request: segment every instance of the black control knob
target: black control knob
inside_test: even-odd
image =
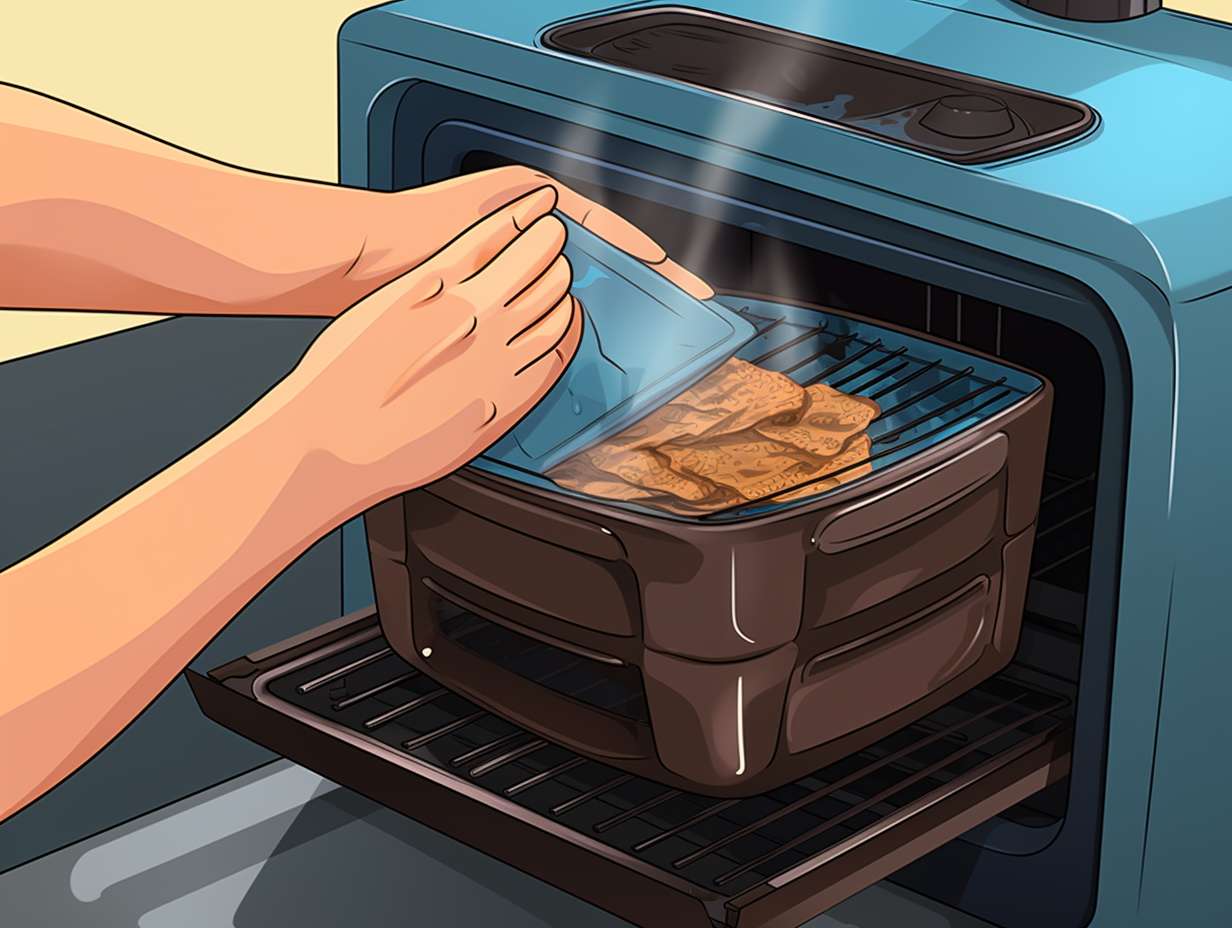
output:
[[[1021,5],[1046,14],[1070,20],[1107,22],[1131,19],[1154,12],[1161,7],[1161,0],[1015,0]]]
[[[1005,103],[995,98],[979,95],[954,95],[939,99],[920,121],[921,126],[942,135],[957,138],[984,138],[1006,134],[1014,129],[1013,117]]]

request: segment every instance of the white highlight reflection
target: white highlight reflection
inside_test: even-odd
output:
[[[743,633],[739,626],[737,616],[736,593],[736,559],[735,550],[733,549],[731,555],[731,619],[732,625],[738,636],[748,643],[755,644],[755,641]]]
[[[738,768],[736,772],[737,777],[744,774],[746,768],[743,709],[743,677],[739,676],[737,683],[737,727],[738,749]]]

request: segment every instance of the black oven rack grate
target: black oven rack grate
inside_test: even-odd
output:
[[[1045,478],[1031,572],[1033,580],[1042,580],[1071,589],[1085,589],[1093,540],[1095,516],[1095,473],[1071,478],[1048,472]]]
[[[567,829],[579,839],[593,840],[707,892],[732,897],[780,877],[823,854],[842,853],[891,816],[945,791],[946,784],[999,757],[1069,726],[1070,700],[1000,675],[867,749],[775,791],[751,798],[719,800],[676,790],[619,771],[539,738],[439,685],[401,660],[379,636],[375,636],[274,677],[267,684],[268,693],[329,725],[340,726],[359,739],[400,752]]]
[[[747,361],[788,376],[805,387],[821,383],[851,395],[863,396],[879,403],[881,410],[867,430],[872,445],[869,458],[823,476],[776,492],[761,499],[745,502],[700,517],[706,520],[747,514],[774,502],[774,497],[893,456],[898,459],[904,449],[959,432],[964,424],[979,414],[990,415],[1020,399],[1026,394],[1004,376],[992,378],[978,376],[975,365],[958,366],[938,354],[932,358],[893,343],[893,333],[886,329],[883,336],[869,336],[861,330],[849,331],[842,317],[829,317],[819,326],[786,316],[769,316],[754,312],[747,306],[736,306],[736,311],[757,326],[757,334],[737,356]]]

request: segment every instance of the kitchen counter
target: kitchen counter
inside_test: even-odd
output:
[[[0,907],[10,928],[136,925],[145,928],[202,928],[228,925],[243,928],[416,925],[443,926],[499,925],[503,928],[566,926],[617,928],[628,923],[287,761],[277,761],[0,875]],[[986,928],[986,924],[883,882],[808,923],[808,928]]]

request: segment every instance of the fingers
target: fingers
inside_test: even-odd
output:
[[[645,262],[654,265],[662,263],[667,257],[666,251],[645,233],[611,210],[586,198],[564,185],[554,181],[558,194],[558,208],[569,217],[616,247]]]
[[[550,213],[557,201],[556,191],[550,186],[544,186],[523,195],[487,216],[453,241],[440,254],[442,265],[451,271],[451,282],[466,280],[482,270],[540,219]]]
[[[715,295],[715,291],[708,284],[674,261],[669,259],[655,266],[655,270],[685,291],[696,298],[704,300],[710,299]]]
[[[472,277],[487,266],[490,262],[543,216],[549,214],[556,204],[556,191],[550,186],[542,186],[523,194],[469,227],[419,266],[388,284],[391,297],[417,304],[431,299],[454,284]]]
[[[485,267],[467,281],[466,286],[480,288],[485,297],[484,302],[490,301],[497,306],[504,306],[513,302],[537,281],[561,254],[566,240],[566,230],[560,220],[552,216],[545,216],[535,221],[528,230],[517,237]]]
[[[506,315],[507,321],[512,330],[510,342],[516,339],[523,330],[533,325],[536,319],[565,296],[572,282],[572,269],[568,259],[562,252],[535,281],[515,296],[508,305]]]
[[[713,296],[713,289],[674,262],[668,261],[665,250],[649,236],[611,210],[587,198],[547,175],[522,166],[495,169],[466,177],[475,186],[480,210],[492,209],[512,196],[549,183],[557,192],[557,208],[572,219],[627,253],[651,265],[691,295],[703,299]]]
[[[642,231],[609,209],[594,202],[555,181],[558,194],[558,209],[614,246],[651,265],[661,274],[691,295],[699,299],[708,299],[714,296],[714,290],[698,277],[667,257],[665,250]]]
[[[517,373],[521,374],[524,369],[533,365],[555,348],[565,336],[574,321],[574,317],[580,313],[580,307],[575,298],[566,294],[508,342],[508,346],[518,360]]]
[[[667,259],[665,250],[641,230],[609,209],[585,197],[548,175],[523,167],[503,168],[504,176],[492,179],[508,183],[511,176],[513,189],[526,185],[549,183],[553,185],[558,195],[558,208],[572,219],[627,253],[645,262],[656,265]]]
[[[536,402],[556,381],[572,359],[580,343],[584,322],[584,315],[580,302],[569,294],[536,326],[510,347],[526,354],[527,359],[517,371],[517,378],[531,383],[535,392],[532,402]]]

